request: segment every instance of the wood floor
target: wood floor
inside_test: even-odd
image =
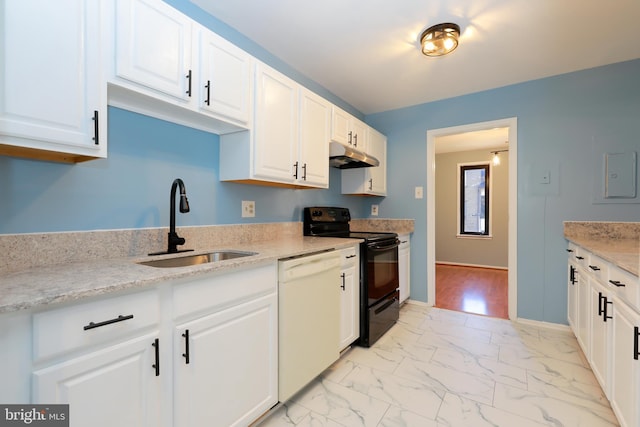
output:
[[[507,270],[461,266],[445,264],[436,264],[436,296],[435,307],[508,319],[508,274]]]

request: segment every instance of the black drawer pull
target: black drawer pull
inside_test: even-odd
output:
[[[185,92],[190,98],[192,95],[192,70],[190,69],[185,77],[187,78],[188,82],[188,88],[186,92]]]
[[[190,363],[190,359],[189,340],[189,331],[187,328],[184,333],[182,335],[185,339],[185,351],[186,352],[181,355],[185,358],[185,363],[188,364]]]
[[[84,330],[87,330],[100,327],[134,318],[133,314],[129,315],[125,315],[127,316],[120,315],[116,318],[97,323],[91,322],[88,325],[84,326]]]
[[[354,253],[353,255],[349,255],[345,257],[346,259],[355,258],[356,256]]]
[[[575,252],[571,249],[566,249],[567,252]]]
[[[345,275],[346,277],[345,273],[343,273],[341,274],[342,282],[341,287],[344,292],[346,290],[345,285]]]
[[[620,281],[613,280],[609,280],[609,284],[610,283],[617,287],[625,287],[625,284],[620,282]]]
[[[594,271],[600,271],[600,268],[597,266],[593,265],[589,265],[589,268],[593,270]]]
[[[585,258],[581,256],[576,256],[576,259],[581,260],[583,260]]]
[[[99,112],[96,110],[94,110],[93,120],[94,122],[94,135],[93,139],[95,145],[99,145]]]
[[[639,346],[639,340],[640,334],[639,327],[635,326],[637,327],[634,327],[634,360],[638,360],[640,355]]]

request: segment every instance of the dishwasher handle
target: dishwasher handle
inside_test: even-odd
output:
[[[282,262],[280,268],[280,282],[286,282],[314,275],[335,268],[339,268],[340,264],[340,258],[337,253],[332,255],[329,257],[303,257],[295,260]],[[312,258],[307,261],[306,258]]]

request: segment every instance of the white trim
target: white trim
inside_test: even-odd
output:
[[[484,268],[491,269],[508,270],[508,267],[500,266],[481,265],[477,264],[461,263],[457,262],[441,261],[437,261],[436,259],[436,264],[447,265],[459,266],[468,267]]]
[[[573,333],[568,325],[539,321],[521,318],[517,318],[515,321],[520,324],[532,326],[539,327],[547,329]]]
[[[435,141],[436,137],[501,127],[509,127],[509,168],[508,209],[509,213],[508,236],[508,306],[509,319],[516,319],[518,310],[517,305],[517,182],[517,117],[508,118],[440,129],[428,130],[426,135],[427,151],[427,237],[427,304],[433,306],[435,302],[435,206]]]
[[[408,304],[413,305],[424,307],[431,307],[432,305],[427,303],[415,300],[413,300],[409,298],[409,299],[406,300],[405,299],[404,304]]]

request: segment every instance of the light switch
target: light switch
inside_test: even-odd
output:
[[[415,189],[415,199],[422,199],[423,197],[423,187],[421,186],[416,186]]]
[[[551,181],[551,172],[549,171],[544,171],[540,176],[540,184],[549,184]]]

